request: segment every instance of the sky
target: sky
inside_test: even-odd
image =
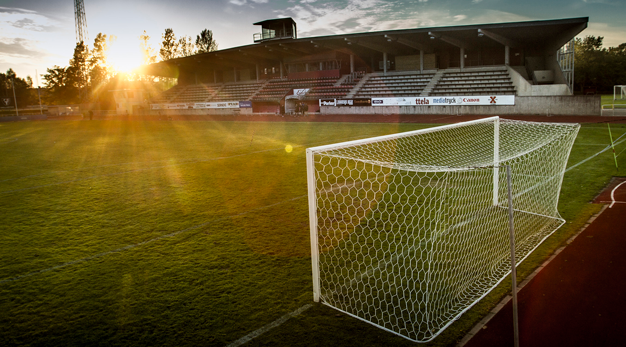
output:
[[[333,0],[84,0],[90,48],[98,32],[116,38],[110,45],[112,62],[121,66],[139,64],[139,37],[145,30],[150,39],[150,44],[157,53],[164,29],[172,28],[176,36],[190,36],[194,38],[204,29],[211,29],[220,49],[253,44],[253,34],[260,31],[260,27],[252,24],[261,20],[291,16],[297,23],[298,37],[412,28],[478,24],[580,17],[589,17],[589,26],[580,36],[603,36],[606,48],[626,42],[626,0]],[[68,66],[76,42],[73,0],[0,0],[0,71],[4,72],[11,67],[22,78],[29,76],[42,83],[41,75],[54,66]]]

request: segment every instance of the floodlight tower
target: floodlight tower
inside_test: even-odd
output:
[[[75,15],[76,43],[82,42],[86,44],[89,40],[88,36],[84,2],[83,0],[74,0]]]

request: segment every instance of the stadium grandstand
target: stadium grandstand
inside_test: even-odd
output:
[[[574,48],[572,39],[587,27],[588,17],[579,18],[445,27],[422,28],[298,38],[296,22],[291,18],[270,19],[254,24],[261,26],[261,33],[253,35],[254,44],[168,60],[146,66],[142,73],[154,76],[176,78],[178,82],[176,86],[148,100],[150,112],[170,111],[193,114],[243,114],[262,113],[277,114],[294,112],[296,103],[306,103],[309,111],[325,114],[356,113],[469,114],[534,114],[542,114],[546,108],[573,114],[595,115],[600,109],[600,99],[573,95]]]

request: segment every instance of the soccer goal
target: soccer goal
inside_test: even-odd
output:
[[[619,100],[625,100],[626,98],[626,85],[615,85],[614,88],[614,101]]]
[[[537,123],[491,118],[306,149],[307,164],[314,300],[413,341],[429,342],[503,280],[511,271],[511,258],[506,171],[502,167],[507,164],[511,167],[515,239],[515,257],[518,265],[544,240],[565,222],[556,210],[564,171],[571,147],[579,129],[579,124]]]

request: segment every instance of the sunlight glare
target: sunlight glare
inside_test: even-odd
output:
[[[142,63],[142,56],[140,48],[138,46],[126,45],[122,42],[117,41],[110,46],[107,58],[109,64],[115,71],[129,73],[138,68]]]

